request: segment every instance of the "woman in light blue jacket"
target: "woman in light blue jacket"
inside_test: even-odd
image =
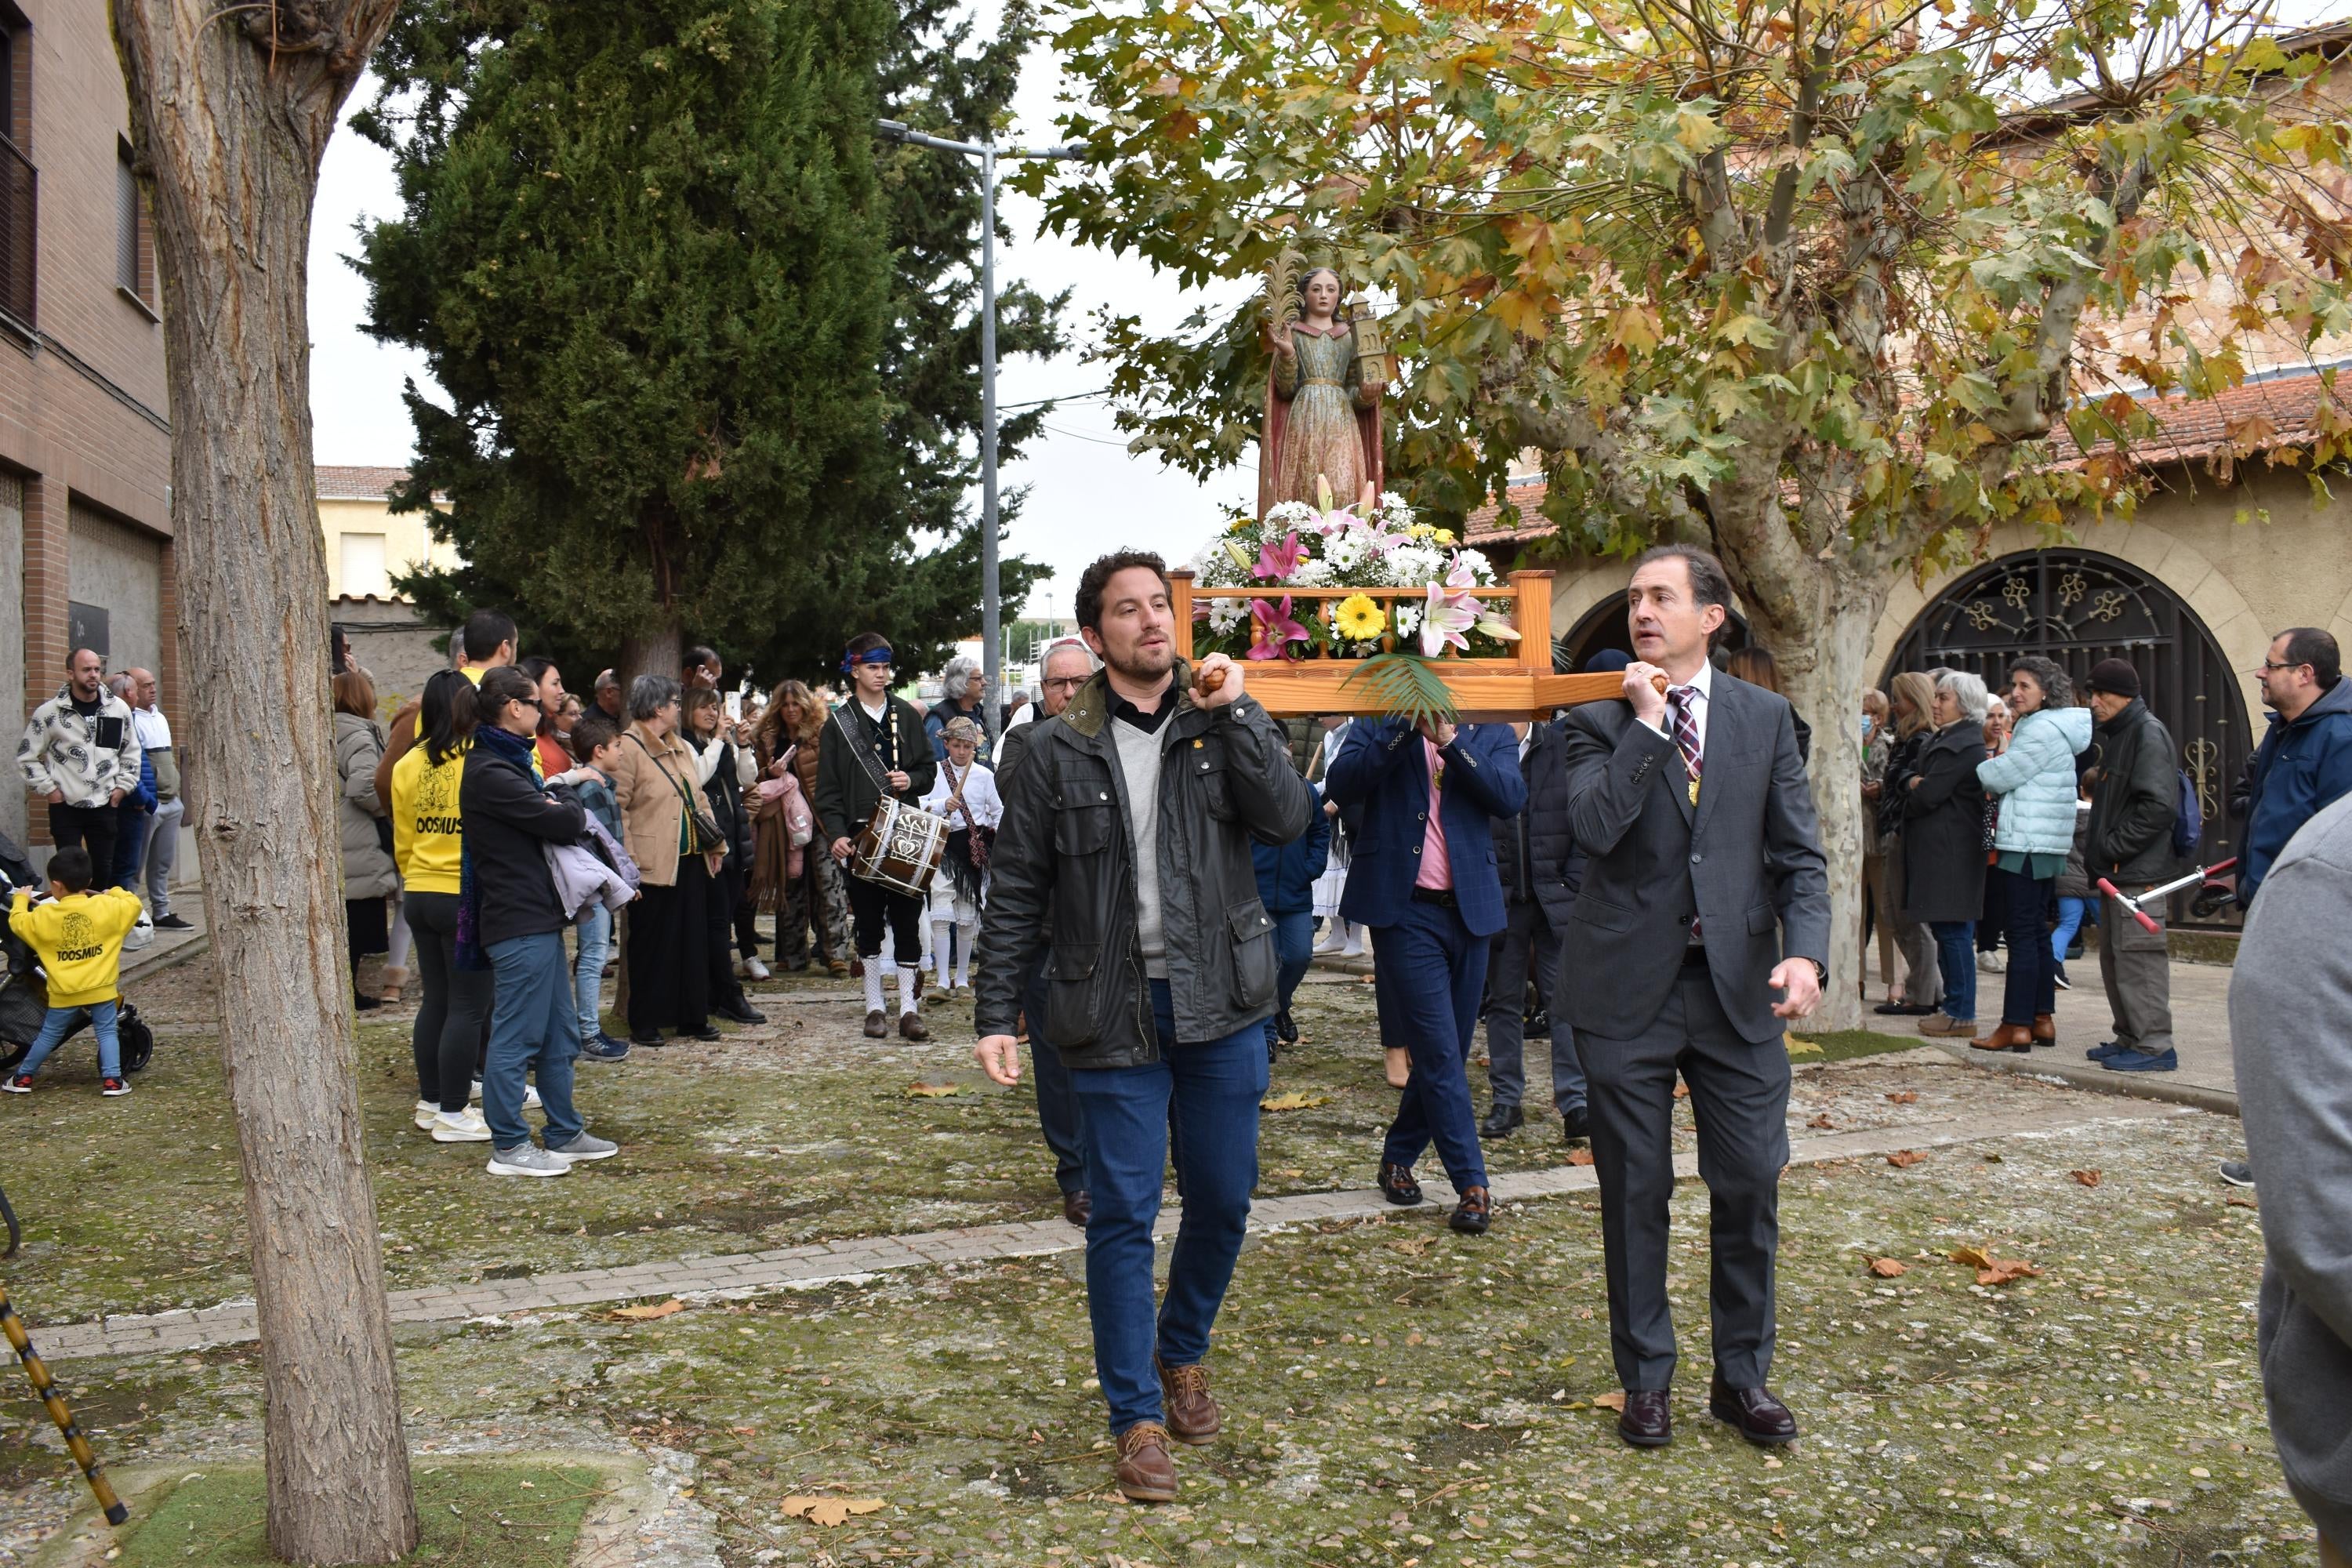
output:
[[[2072,847],[2076,812],[2075,757],[2089,746],[2093,729],[2091,710],[2072,707],[2071,680],[2054,662],[2039,656],[2024,656],[2012,665],[2007,696],[2013,720],[2001,751],[1978,765],[1979,781],[2000,802],[1990,901],[2000,912],[2011,954],[2000,1023],[1989,1036],[1970,1042],[1976,1049],[2025,1051],[2055,1044],[2054,1008],[2056,964],[2045,932],[2050,894]]]

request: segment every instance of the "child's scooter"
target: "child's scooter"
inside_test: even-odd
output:
[[[2200,917],[2209,916],[2234,900],[2234,892],[2226,885],[2214,880],[2221,873],[2231,869],[2238,862],[2235,857],[2195,870],[2168,883],[2150,888],[2136,898],[2124,896],[2105,877],[2098,879],[2096,885],[2103,893],[2121,903],[2138,923],[2150,932],[2160,932],[2164,928],[2158,919],[2151,917],[2144,906],[2159,908],[2169,895],[2194,885],[2200,889],[2193,904]]]

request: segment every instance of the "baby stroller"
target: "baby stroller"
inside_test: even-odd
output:
[[[11,931],[0,931],[0,1074],[13,1072],[29,1050],[45,1020],[47,1008],[46,981],[31,949]],[[141,1072],[148,1066],[153,1052],[153,1035],[131,1004],[118,1001],[118,1031],[122,1068],[127,1075]],[[24,854],[5,834],[0,834],[0,874],[5,874],[10,888],[39,888],[42,883]],[[70,1039],[89,1027],[89,1014],[84,1008],[67,1034]]]

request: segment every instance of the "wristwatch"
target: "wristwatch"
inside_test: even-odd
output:
[[[1827,989],[1827,973],[1825,964],[1821,960],[1809,958],[1808,962],[1811,963],[1816,972],[1818,987],[1825,993]]]

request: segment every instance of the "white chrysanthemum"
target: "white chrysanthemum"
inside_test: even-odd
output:
[[[1413,510],[1402,496],[1392,491],[1385,491],[1381,494],[1378,504],[1378,511],[1382,522],[1391,530],[1400,530],[1411,523],[1413,518]]]
[[[1416,541],[1396,546],[1388,552],[1384,559],[1389,580],[1398,586],[1423,586],[1442,577],[1446,567],[1443,552]]]
[[[1269,537],[1278,538],[1284,532],[1303,528],[1312,523],[1318,515],[1313,508],[1297,501],[1286,501],[1270,508],[1262,522]]]
[[[1219,636],[1230,635],[1249,618],[1246,600],[1235,598],[1216,598],[1209,601],[1209,623],[1213,631]]]
[[[1354,573],[1363,563],[1370,548],[1366,534],[1358,530],[1350,529],[1331,536],[1325,543],[1324,554],[1333,570],[1342,574]]]
[[[1302,562],[1298,568],[1287,580],[1290,584],[1307,587],[1329,586],[1335,579],[1331,563],[1327,560],[1310,559]]]
[[[1496,575],[1490,561],[1483,552],[1475,549],[1463,549],[1458,553],[1458,558],[1468,569],[1480,585],[1491,585],[1496,580]]]
[[[1402,637],[1411,637],[1417,632],[1422,616],[1422,610],[1419,605],[1399,601],[1394,609],[1394,623],[1397,633]]]

